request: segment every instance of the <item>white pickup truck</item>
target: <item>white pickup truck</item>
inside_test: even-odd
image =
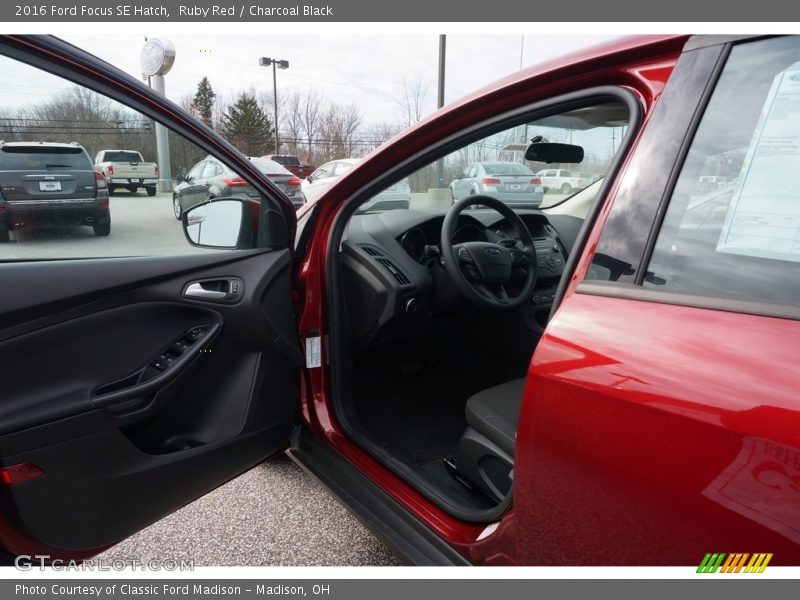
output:
[[[586,187],[598,179],[587,176],[573,175],[571,171],[566,169],[545,169],[536,173],[536,176],[540,178],[543,185],[548,192],[553,193],[558,193],[570,195]]]
[[[113,194],[116,189],[123,188],[135,194],[140,188],[144,188],[149,196],[156,195],[159,172],[158,164],[145,162],[140,152],[133,150],[122,150],[108,149],[100,151],[96,156],[94,167],[107,178],[109,194]]]

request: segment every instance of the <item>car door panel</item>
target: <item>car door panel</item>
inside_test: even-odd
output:
[[[13,527],[35,543],[69,551],[97,549],[114,543],[282,449],[293,426],[295,376],[302,357],[294,327],[289,281],[289,250],[270,252],[218,253],[179,257],[91,260],[8,264],[0,266],[9,294],[0,305],[5,326],[0,332],[0,359],[5,377],[0,403],[0,466],[33,465],[44,474],[30,481],[0,486],[0,506]],[[235,278],[241,282],[241,298],[230,304],[186,298],[183,293],[189,281]],[[197,325],[209,328],[161,373],[150,364]],[[31,548],[6,548],[17,553]]]
[[[527,564],[564,564],[693,564],[715,549],[774,552],[776,564],[795,564],[800,560],[796,478],[800,462],[794,350],[800,342],[800,323],[775,318],[576,293],[567,298],[550,323],[535,353],[519,421],[515,486],[515,519],[537,524],[536,543],[525,543],[521,559]],[[581,536],[582,544],[561,544],[562,535]],[[621,535],[628,541],[624,550],[606,540]]]

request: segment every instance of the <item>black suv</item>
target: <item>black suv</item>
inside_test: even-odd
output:
[[[44,142],[0,142],[0,242],[9,242],[9,231],[19,225],[64,224],[82,224],[92,226],[95,234],[99,236],[107,236],[110,232],[110,215],[107,183],[103,175],[95,170],[86,150],[76,143],[69,144]]]

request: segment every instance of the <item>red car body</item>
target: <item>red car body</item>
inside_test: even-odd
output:
[[[800,324],[795,320],[592,293],[580,289],[617,197],[644,175],[640,166],[651,120],[687,44],[713,45],[684,36],[646,36],[624,39],[519,72],[444,108],[379,148],[317,200],[298,209],[297,220],[307,228],[292,276],[300,339],[328,335],[328,251],[337,215],[343,203],[382,173],[451,134],[504,111],[593,86],[619,86],[632,93],[641,105],[642,124],[605,196],[530,364],[517,430],[512,507],[489,536],[486,524],[466,523],[444,512],[347,437],[335,416],[328,365],[301,371],[299,413],[302,427],[406,511],[418,523],[473,565],[697,565],[706,552],[774,552],[773,564],[800,563],[800,525],[796,508],[800,503],[800,412],[797,400],[797,368],[793,350],[800,346]],[[32,539],[5,518],[0,524],[0,541],[12,552],[65,554]],[[663,149],[677,157],[679,147]],[[98,549],[67,553],[90,555]]]
[[[314,172],[316,168],[314,165],[308,165],[302,164],[297,156],[291,155],[268,155],[264,157],[279,163],[280,164],[300,179],[304,179]]]
[[[776,480],[747,479],[755,496],[772,488],[784,502],[799,502],[800,428],[792,348],[800,342],[800,325],[795,321],[701,309],[576,294],[604,225],[602,215],[591,230],[587,247],[569,283],[561,304],[536,349],[529,370],[517,435],[513,508],[490,539],[475,542],[483,527],[458,521],[435,507],[342,435],[325,391],[327,383],[324,370],[309,376],[303,412],[307,425],[475,564],[630,564],[690,564],[714,548],[756,548],[775,553],[776,564],[798,564],[798,521],[789,521],[784,527],[795,532],[792,540],[776,531],[774,519],[742,516],[719,499],[711,499],[705,488],[750,456],[743,468],[773,470]],[[305,300],[300,320],[301,332],[324,331],[324,286],[325,243],[339,200],[348,197],[378,172],[440,138],[502,109],[594,85],[619,84],[634,92],[644,107],[645,125],[688,38],[684,36],[646,36],[617,41],[520,72],[435,113],[382,148],[323,196],[315,234],[298,279]],[[603,215],[609,211],[616,193],[616,185],[604,201]],[[657,367],[642,361],[649,352],[658,352]],[[641,338],[641,330],[660,332],[657,337]],[[791,513],[775,520],[792,519]]]

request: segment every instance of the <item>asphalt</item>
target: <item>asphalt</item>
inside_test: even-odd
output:
[[[99,556],[103,560],[134,560],[145,564],[153,560],[193,561],[195,566],[389,566],[403,563],[320,485],[285,456],[260,465],[122,542]]]
[[[181,225],[172,212],[171,194],[162,192],[151,198],[142,190],[134,194],[126,192],[116,192],[110,199],[111,233],[106,237],[96,237],[90,227],[79,225],[65,225],[39,228],[25,227],[11,232],[12,242],[0,245],[0,259],[74,258],[187,254],[208,251],[192,247],[186,240]]]

